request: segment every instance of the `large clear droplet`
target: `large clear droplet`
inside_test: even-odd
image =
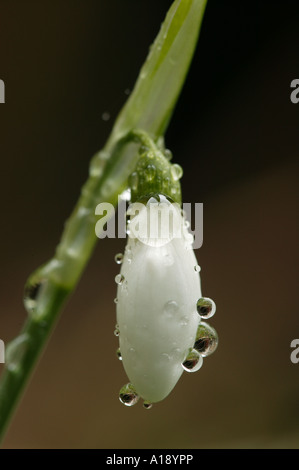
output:
[[[171,150],[167,149],[164,150],[164,155],[167,160],[169,161],[173,158],[173,154],[172,154]]]
[[[33,312],[35,310],[37,303],[37,299],[43,285],[45,281],[41,281],[39,282],[31,283],[26,285],[24,293],[24,305],[26,310],[29,314]]]
[[[129,383],[124,386],[121,389],[119,393],[119,398],[122,403],[127,406],[131,406],[135,405],[138,401],[139,397],[135,389],[131,383]]]
[[[196,339],[194,344],[194,348],[204,357],[211,355],[216,349],[218,345],[218,336],[216,330],[207,323],[205,322],[201,322],[197,330]]]
[[[118,264],[122,264],[124,255],[121,253],[119,253],[115,255],[115,259],[114,257],[116,263]]]
[[[215,314],[216,310],[216,306],[215,302],[211,299],[206,297],[201,297],[197,302],[197,310],[199,315],[204,319],[208,319],[212,317]]]
[[[121,274],[119,274],[115,276],[115,280],[116,284],[120,285],[123,284],[123,283],[125,279],[123,275]]]
[[[193,348],[189,354],[188,354],[186,358],[182,364],[183,369],[188,372],[194,372],[198,371],[201,367],[203,363],[203,359],[199,352],[194,349]]]

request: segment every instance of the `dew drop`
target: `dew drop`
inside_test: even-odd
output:
[[[212,299],[205,297],[201,297],[197,302],[197,311],[200,316],[204,319],[208,319],[212,317],[215,313],[216,311],[216,307],[215,303]]]
[[[35,283],[27,284],[25,288],[24,295],[24,305],[26,310],[29,314],[33,312],[36,307],[37,303],[38,296],[45,281],[41,281]]]
[[[197,272],[197,273],[201,271],[201,267],[199,265],[195,265],[194,268],[195,272]]]
[[[201,367],[203,363],[203,359],[202,357],[196,349],[192,349],[190,353],[188,354],[186,358],[182,364],[183,369],[188,372],[194,372],[198,371]]]
[[[171,150],[167,149],[164,150],[164,155],[167,160],[169,161],[173,158],[173,154],[172,154]]]
[[[124,386],[121,389],[119,393],[119,398],[121,402],[122,403],[127,406],[132,406],[136,404],[138,402],[139,398],[138,394],[137,394],[135,389],[131,383],[129,383]]]
[[[117,323],[115,326],[114,335],[118,337],[120,334],[119,326]]]
[[[183,170],[181,166],[177,164],[173,164],[171,167],[171,174],[174,181],[178,181],[183,175]]]
[[[144,401],[143,406],[145,409],[151,409],[153,405],[153,404],[147,401]]]
[[[118,303],[118,299],[117,296],[114,300],[114,303],[117,304]]]
[[[18,372],[20,365],[21,367],[21,362],[27,350],[29,343],[29,336],[24,333],[19,336],[9,343],[6,350],[6,366],[10,372]]]
[[[129,184],[132,190],[135,191],[137,190],[138,186],[138,176],[137,172],[133,172],[130,176],[129,180]]]
[[[124,257],[122,253],[119,253],[115,255],[115,259],[114,257],[116,263],[120,265],[120,263],[121,265],[123,261],[123,257]]]
[[[152,181],[154,178],[156,174],[156,169],[155,165],[149,164],[145,169],[145,176],[147,180],[148,181]]]
[[[216,330],[207,323],[205,322],[201,322],[197,330],[196,339],[194,344],[194,348],[204,357],[211,355],[216,349],[218,345],[218,336]]]
[[[164,305],[164,309],[163,310],[166,317],[169,318],[169,319],[174,317],[179,307],[176,301],[172,300],[170,300]]]
[[[119,274],[115,276],[115,280],[116,284],[121,285],[122,285],[125,279],[123,275],[121,274]]]
[[[119,347],[116,352],[116,355],[119,360],[122,361],[122,357],[121,352]]]

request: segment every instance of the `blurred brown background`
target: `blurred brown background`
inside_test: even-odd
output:
[[[290,342],[299,336],[298,301],[298,142],[299,106],[290,102],[290,82],[298,77],[299,2],[249,2],[209,0],[199,43],[190,72],[166,137],[167,146],[174,152],[174,160],[184,166],[183,191],[185,202],[204,202],[204,243],[197,256],[202,269],[203,294],[216,300],[217,312],[211,323],[218,331],[220,339],[218,350],[197,374],[184,374],[169,397],[146,412],[140,404],[130,409],[118,402],[118,390],[128,380],[115,356],[117,341],[113,334],[115,319],[115,276],[118,271],[113,256],[124,248],[124,240],[101,240],[77,289],[65,309],[14,418],[4,443],[4,448],[153,448],[299,448],[299,365],[290,361]],[[89,159],[105,142],[117,113],[126,99],[125,90],[132,89],[136,76],[171,2],[164,0],[114,0],[0,1],[0,77],[6,84],[6,103],[0,106],[1,190],[1,229],[0,338],[7,342],[19,332],[26,316],[22,303],[23,286],[29,274],[53,254],[65,221],[87,176]],[[106,111],[112,116],[108,122],[101,118]]]

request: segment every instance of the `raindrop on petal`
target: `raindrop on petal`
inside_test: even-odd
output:
[[[123,275],[121,274],[119,274],[115,276],[115,280],[116,284],[121,285],[122,285],[125,279]]]
[[[117,264],[121,264],[123,261],[123,257],[124,257],[122,253],[118,253],[117,255],[116,253],[114,260],[115,258],[115,261]]]
[[[218,345],[218,336],[216,330],[207,323],[205,322],[201,322],[197,330],[196,339],[194,344],[194,348],[204,357],[211,355],[216,349]]]
[[[216,307],[215,303],[212,299],[205,297],[201,297],[197,302],[197,310],[199,315],[204,319],[208,319],[212,317],[215,313],[216,311]]]
[[[116,355],[119,360],[122,361],[122,357],[121,352],[119,347],[116,352]]]
[[[194,372],[198,371],[201,367],[203,363],[203,359],[202,357],[197,350],[193,349],[192,349],[190,353],[188,354],[186,358],[182,364],[183,369],[188,372]]]

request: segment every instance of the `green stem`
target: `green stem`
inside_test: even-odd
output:
[[[105,147],[93,157],[90,166],[90,175],[82,190],[77,204],[66,225],[60,242],[53,258],[30,276],[25,289],[25,306],[29,315],[20,335],[8,345],[5,368],[0,381],[0,440],[3,436],[16,406],[54,326],[63,305],[75,288],[96,244],[95,226],[96,222],[95,209],[100,202],[109,202],[116,206],[118,195],[128,184],[128,178],[134,169],[138,160],[138,145],[132,131],[138,128],[143,130],[143,140],[149,133],[155,142],[164,134],[185,79],[196,44],[207,0],[175,0],[172,5],[142,69],[132,93],[117,119]]]

